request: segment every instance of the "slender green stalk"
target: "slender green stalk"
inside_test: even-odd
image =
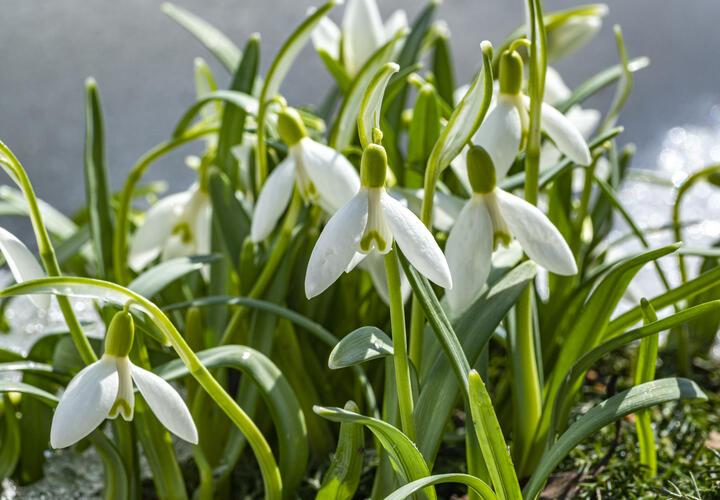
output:
[[[99,285],[119,292],[136,302],[157,321],[158,325],[165,334],[169,342],[193,377],[245,436],[249,443],[258,461],[265,485],[265,499],[274,500],[282,497],[282,483],[279,470],[270,447],[261,432],[253,421],[224,389],[201,362],[180,333],[173,324],[156,305],[143,297],[123,287],[113,283],[96,280],[87,280]]]
[[[638,436],[641,464],[647,468],[646,477],[651,477],[657,474],[657,458],[655,446],[655,438],[653,433],[650,410],[646,409],[636,412],[636,425]],[[635,386],[654,380],[658,349],[658,333],[642,339],[637,352],[635,379]],[[644,325],[657,321],[657,315],[647,299],[642,299],[641,305]]]
[[[534,324],[533,317],[533,290],[531,284],[523,292],[517,304],[517,322],[516,343],[513,347],[512,359],[515,379],[517,383],[516,414],[519,418],[517,428],[519,435],[513,442],[516,452],[516,460],[521,470],[524,466],[540,420],[542,411],[542,397],[533,331]]]
[[[156,146],[143,155],[133,167],[127,178],[120,196],[117,214],[117,223],[115,227],[115,234],[113,240],[113,258],[114,276],[120,285],[128,284],[129,280],[127,273],[127,257],[126,253],[127,245],[127,237],[129,230],[129,217],[133,192],[135,187],[147,169],[154,161],[180,146],[210,134],[218,132],[219,126],[213,126],[189,131],[179,137],[168,140]]]
[[[389,296],[393,346],[394,352],[393,356],[398,399],[402,430],[412,441],[416,440],[415,426],[413,416],[413,403],[410,374],[409,360],[407,352],[407,344],[404,311],[398,260],[394,248],[384,256]]]
[[[675,238],[676,241],[682,241],[682,234],[680,214],[681,203],[684,196],[693,185],[700,180],[704,179],[708,174],[720,171],[720,165],[715,165],[697,172],[689,177],[678,187],[673,208],[672,219]],[[687,332],[685,328],[681,327],[678,332],[677,341],[677,354],[679,370],[680,374],[689,374],[691,365],[688,343]],[[678,266],[682,284],[686,283],[688,278],[684,256],[678,253]]]
[[[421,366],[422,361],[424,338],[425,317],[421,306],[417,298],[413,295],[411,314],[410,331],[410,358],[418,372]]]
[[[21,189],[28,204],[29,213],[36,239],[40,256],[48,276],[53,277],[62,276],[56,255],[41,215],[38,202],[26,172],[19,161],[4,143],[0,140],[0,163],[7,166],[12,174],[11,177]],[[98,360],[75,314],[68,297],[58,295],[57,300],[70,332],[71,337],[83,361],[87,365]],[[4,161],[3,155],[9,161]]]
[[[520,435],[514,442],[517,452],[517,463],[522,472],[528,465],[528,456],[534,436],[540,422],[542,405],[542,389],[540,385],[538,361],[536,357],[533,312],[533,286],[531,282],[520,298],[517,305],[517,321],[516,344],[512,353],[515,379],[517,384],[517,428]],[[547,66],[546,41],[541,6],[539,0],[527,0],[528,22],[530,26],[530,49],[528,94],[530,98],[529,121],[525,165],[525,199],[532,204],[537,205],[539,186],[539,169],[541,138],[541,108],[544,94],[545,74]]]
[[[285,254],[292,239],[292,234],[298,219],[302,205],[302,198],[299,191],[296,187],[282,226],[274,247],[265,265],[253,287],[248,294],[247,298],[256,299],[260,298],[273,278],[276,270]],[[240,306],[235,311],[221,339],[220,345],[226,345],[232,341],[240,326],[242,320],[249,309],[244,306]]]

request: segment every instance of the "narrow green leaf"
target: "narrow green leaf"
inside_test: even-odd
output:
[[[430,476],[428,467],[419,451],[408,437],[403,434],[400,430],[388,423],[378,419],[361,415],[341,408],[315,406],[314,411],[322,417],[340,423],[347,422],[365,425],[375,436],[392,459],[393,467],[407,482]],[[424,493],[432,500],[437,498],[433,486],[423,488]]]
[[[436,163],[436,176],[458,155],[464,146],[477,130],[482,122],[489,107],[493,92],[493,82],[491,65],[492,53],[492,45],[486,41],[481,44],[483,66],[476,75],[470,87],[450,116],[447,124],[441,133],[433,149],[430,160]]]
[[[317,49],[318,54],[328,70],[328,71],[333,77],[342,93],[346,93],[352,83],[352,79],[348,74],[343,65],[339,61],[335,59],[326,51],[322,49]]]
[[[370,360],[393,355],[393,348],[392,339],[380,329],[370,326],[366,326],[355,330],[344,337],[340,340],[330,353],[328,361],[328,366],[332,369],[338,369],[362,363]]]
[[[194,14],[183,8],[168,2],[162,4],[162,11],[174,20],[198,39],[223,65],[230,73],[234,73],[236,67],[237,67],[242,56],[240,49],[219,30],[204,20]]]
[[[246,93],[232,90],[219,90],[206,94],[197,100],[183,115],[176,126],[173,132],[173,138],[179,138],[187,132],[190,125],[195,118],[210,102],[219,101],[231,104],[242,109],[248,114],[253,115],[257,115],[259,105],[257,99]]]
[[[268,70],[263,87],[260,94],[257,124],[257,132],[256,163],[257,173],[256,177],[257,191],[264,184],[267,173],[267,166],[265,132],[265,125],[267,106],[277,96],[283,80],[299,53],[308,41],[315,26],[335,5],[335,1],[331,0],[310,14],[288,38],[279,51]]]
[[[250,378],[258,388],[268,408],[278,436],[280,453],[279,465],[284,485],[289,491],[293,491],[305,475],[309,453],[305,420],[299,403],[287,380],[271,360],[261,353],[249,347],[235,345],[211,348],[197,353],[198,357],[205,367],[210,368],[228,367],[239,370]],[[178,359],[155,368],[153,372],[167,380],[174,380],[190,375],[187,367]]]
[[[210,68],[204,59],[197,57],[194,62],[194,73],[195,81],[196,99],[200,99],[213,92],[217,92],[218,88],[215,78]],[[222,107],[220,101],[207,105],[202,108],[201,113],[202,119],[208,121],[214,121],[221,115]]]
[[[195,271],[199,271],[205,265],[218,259],[217,255],[182,257],[163,262],[147,270],[133,280],[128,286],[129,289],[145,297],[153,297],[163,290],[170,284],[176,280]]]
[[[52,234],[62,239],[69,238],[78,231],[78,227],[73,221],[51,205],[38,198],[38,206],[47,230]],[[20,215],[29,215],[28,205],[24,196],[20,190],[7,185],[2,185],[0,188],[0,200],[8,205],[5,209],[14,211],[7,214]]]
[[[424,84],[418,93],[413,110],[413,113],[408,132],[407,163],[411,165],[417,165],[419,170],[423,171],[425,165],[440,134],[441,125],[438,98],[434,87],[430,84]]]
[[[409,34],[397,59],[401,72],[406,68],[420,62],[422,46],[425,39],[432,25],[436,10],[441,0],[431,0],[413,21]],[[393,95],[392,99],[388,95],[388,101],[387,118],[391,128],[396,131],[400,131],[400,126],[401,116],[405,106],[407,94],[407,86],[404,77],[400,80],[398,74],[397,80],[402,83],[398,90],[397,95]]]
[[[479,479],[467,474],[457,473],[451,473],[447,474],[441,474],[430,476],[416,480],[401,487],[396,490],[391,494],[385,497],[385,500],[403,500],[415,493],[428,486],[433,485],[449,483],[457,483],[466,485],[473,491],[478,494],[482,500],[496,500],[497,498],[493,491],[486,483]]]
[[[651,414],[647,409],[636,413],[636,426],[638,437],[638,445],[640,452],[640,463],[647,468],[646,476],[651,477],[657,474],[657,457],[655,439],[652,427]],[[642,339],[638,348],[636,356],[635,376],[634,383],[638,385],[652,381],[655,377],[655,371],[658,354],[658,341],[659,334],[654,334]],[[657,315],[644,297],[641,302],[645,325],[658,321]]]
[[[53,407],[57,405],[58,399],[55,395],[43,390],[22,382],[5,379],[0,379],[0,393],[15,392],[31,396]]]
[[[482,294],[454,325],[456,334],[462,345],[463,350],[469,362],[474,365],[496,328],[536,274],[537,266],[531,262],[525,262],[507,273]],[[440,354],[435,358],[426,360],[433,365],[428,373],[421,381],[421,391],[414,410],[417,428],[424,430],[419,436],[418,447],[429,463],[433,463],[441,442],[446,423],[459,396],[460,387],[456,378],[452,376],[453,368],[446,357]]]
[[[472,370],[469,375],[469,387],[470,407],[478,441],[495,490],[499,499],[516,500],[522,500],[522,496],[512,460],[489,395],[486,389],[481,377],[477,371]]]
[[[9,398],[7,396],[0,398],[0,403],[4,403],[4,411],[1,416],[3,425],[0,430],[0,441],[3,445],[0,448],[0,480],[6,479],[14,472],[20,458],[21,446],[21,436],[16,411]]]
[[[90,231],[94,247],[99,276],[104,279],[108,279],[112,264],[113,213],[111,208],[105,161],[105,150],[103,116],[100,98],[95,80],[89,77],[85,82],[86,94],[86,119],[84,163],[85,167],[86,199],[90,224]]]
[[[237,160],[232,153],[231,149],[242,142],[247,114],[244,107],[239,107],[227,101],[224,107],[220,129],[218,133],[218,140],[215,161],[215,165],[229,177],[232,186],[236,189],[241,188]],[[242,59],[236,70],[229,90],[251,94],[258,70],[260,55],[260,37],[257,33],[250,37],[245,47]]]
[[[231,262],[236,269],[240,262],[240,257],[245,239],[250,231],[250,218],[237,197],[228,176],[215,167],[210,167],[208,174],[208,182],[209,192],[213,208],[213,219],[218,223],[214,227],[218,228]]]
[[[623,64],[617,64],[602,71],[590,78],[574,89],[572,93],[567,100],[557,105],[556,108],[560,111],[565,113],[572,107],[583,102],[588,98],[619,79],[624,73],[625,69]],[[650,64],[650,60],[646,57],[639,57],[629,61],[627,67],[631,72],[635,72],[645,68]]]
[[[361,146],[363,149],[373,142],[373,128],[381,129],[380,118],[383,99],[386,88],[390,78],[394,74],[399,70],[399,66],[394,63],[387,63],[381,67],[373,77],[364,92],[358,116],[357,123]]]
[[[581,355],[594,347],[604,338],[610,317],[635,274],[647,263],[674,252],[680,245],[676,244],[644,252],[636,256],[623,259],[612,267],[602,279],[578,313],[577,317],[571,319],[569,331],[559,339],[561,346],[550,375],[546,381],[545,396],[546,407],[554,401],[557,390],[570,367]]]
[[[654,309],[661,310],[669,306],[677,303],[683,300],[687,300],[716,286],[720,278],[720,268],[714,268],[682,284],[649,300],[650,303]],[[608,324],[606,338],[612,338],[618,333],[635,324],[642,319],[642,314],[640,306],[636,306],[615,318]]]
[[[330,465],[323,479],[321,487],[316,496],[316,500],[349,500],[353,498],[358,487],[363,467],[363,449],[364,443],[363,430],[360,424],[348,422],[342,422],[340,428],[337,448]],[[343,409],[356,413],[359,411],[358,406],[352,401],[348,401]]]
[[[454,107],[454,94],[455,88],[454,65],[449,40],[450,35],[449,30],[440,30],[436,39],[433,54],[433,73],[435,77],[435,84],[439,95],[449,106]]]
[[[528,500],[534,500],[539,494],[544,483],[555,468],[569,452],[585,439],[598,431],[607,424],[640,410],[668,402],[683,399],[707,399],[702,390],[693,382],[687,379],[679,378],[666,378],[639,385],[622,392],[604,401],[590,410],[576,421],[543,456],[523,491],[523,497]]]

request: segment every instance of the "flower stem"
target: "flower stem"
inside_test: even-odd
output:
[[[292,239],[292,234],[298,219],[302,205],[302,198],[299,191],[296,186],[294,190],[292,199],[281,228],[274,247],[264,267],[254,285],[246,297],[256,299],[260,298],[273,278],[276,270],[283,258]],[[239,306],[235,311],[221,339],[220,345],[226,345],[232,342],[237,330],[239,329],[241,322],[248,310],[247,306]]]
[[[531,284],[527,286],[517,303],[517,314],[516,343],[513,347],[513,373],[517,384],[516,411],[519,418],[517,425],[519,436],[514,440],[516,449],[516,463],[522,468],[527,460],[526,456],[530,449],[540,420],[542,407],[542,400],[533,329],[534,324],[532,311],[533,289]]]
[[[388,287],[393,345],[394,352],[393,356],[397,391],[402,430],[412,441],[416,441],[416,435],[413,417],[413,403],[406,335],[404,310],[401,289],[401,284],[397,257],[394,249],[384,255]]]
[[[271,449],[261,432],[254,422],[225,390],[202,363],[173,324],[160,308],[145,298],[130,290],[114,283],[95,280],[86,280],[92,283],[98,283],[102,286],[121,293],[136,303],[143,311],[151,316],[192,376],[221,409],[239,429],[247,439],[258,461],[265,486],[265,499],[272,500],[282,498],[282,482],[279,470]]]
[[[0,160],[3,160],[2,155],[10,161],[0,161],[0,164],[6,165],[12,173],[11,177],[21,189],[28,204],[30,217],[37,242],[39,254],[49,277],[60,277],[61,273],[55,252],[41,216],[38,202],[26,172],[19,161],[5,144],[0,141]],[[73,341],[83,361],[87,365],[98,360],[75,314],[68,296],[57,296],[57,300]]]
[[[190,131],[183,135],[164,142],[156,146],[143,155],[133,167],[120,194],[119,204],[117,214],[117,222],[113,242],[113,257],[114,275],[119,285],[126,285],[129,281],[127,274],[127,237],[129,230],[129,218],[132,195],[135,187],[151,163],[178,147],[219,130],[219,126],[214,126]]]

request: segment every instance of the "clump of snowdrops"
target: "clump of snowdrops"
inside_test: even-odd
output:
[[[691,359],[715,334],[720,303],[711,294],[720,272],[712,249],[683,249],[680,200],[689,187],[717,173],[713,166],[687,179],[677,192],[672,229],[678,242],[654,249],[617,198],[617,189],[629,171],[633,148],[622,146],[618,116],[632,88],[633,73],[649,64],[645,58],[629,59],[619,27],[615,29],[619,60],[572,91],[549,64],[583,47],[597,32],[608,9],[600,4],[543,13],[540,0],[528,0],[524,20],[504,41],[477,41],[476,73],[470,82],[456,82],[447,24],[435,19],[437,2],[429,3],[411,23],[401,10],[383,22],[373,0],[350,0],[339,8],[332,1],[313,10],[289,36],[264,75],[259,73],[260,37],[252,35],[242,50],[198,16],[168,3],[162,9],[204,44],[232,76],[230,88],[220,90],[208,65],[200,58],[193,64],[197,97],[167,139],[137,160],[119,194],[107,182],[102,108],[96,81],[87,80],[85,174],[88,195],[82,211],[71,221],[38,199],[19,159],[0,142],[0,163],[12,182],[13,210],[31,218],[40,260],[15,236],[0,229],[0,248],[17,283],[0,293],[4,299],[28,293],[37,308],[59,307],[67,327],[42,338],[25,354],[0,350],[0,369],[20,371],[20,379],[2,379],[0,473],[24,483],[41,478],[47,449],[94,446],[103,463],[106,498],[141,498],[140,453],[146,458],[158,498],[235,498],[238,492],[273,499],[315,496],[319,499],[437,497],[436,485],[455,482],[474,499],[535,499],[562,458],[604,426],[634,413],[639,457],[648,477],[658,473],[650,407],[675,400],[702,401],[704,393],[691,379]],[[632,385],[577,416],[575,411],[585,373],[611,351],[631,345],[636,351]],[[335,83],[321,105],[286,101],[281,90],[292,84],[291,66],[310,39]],[[142,198],[153,199],[159,194],[142,177],[157,159],[187,143],[196,143],[199,153],[186,159],[198,178],[186,191],[162,197],[145,210]],[[617,308],[636,272],[654,265],[663,287],[618,314]],[[609,261],[609,231],[623,217],[645,250]],[[92,298],[106,331],[104,339],[89,338],[68,297]],[[680,377],[655,379],[659,332],[670,332]],[[614,85],[616,97],[605,112],[582,107],[588,96]],[[464,456],[450,473],[437,473],[434,466],[458,442]],[[181,467],[173,439],[192,443],[192,467]],[[237,472],[259,470],[256,484],[237,485]],[[660,261],[679,265],[681,279],[670,283]],[[693,274],[684,257],[706,257],[700,272]],[[340,27],[326,16],[334,9],[343,11]]]

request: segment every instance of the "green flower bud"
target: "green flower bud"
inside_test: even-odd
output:
[[[466,160],[468,177],[474,193],[479,194],[484,194],[492,192],[495,188],[497,179],[493,162],[488,152],[480,146],[473,146],[468,150]]]
[[[387,172],[387,157],[385,149],[381,146],[377,144],[370,144],[363,152],[361,162],[361,182],[363,187],[374,188],[379,188],[384,186]]]
[[[131,314],[125,310],[115,314],[108,328],[105,341],[105,353],[117,357],[127,357],[132,347],[134,336],[134,322]]]
[[[500,58],[499,69],[499,77],[500,92],[509,95],[517,95],[520,91],[522,87],[523,77],[523,60],[516,50],[503,52]]]
[[[307,132],[300,116],[296,109],[287,107],[278,113],[278,129],[281,139],[289,146],[293,146],[298,143],[301,139],[307,137]]]

